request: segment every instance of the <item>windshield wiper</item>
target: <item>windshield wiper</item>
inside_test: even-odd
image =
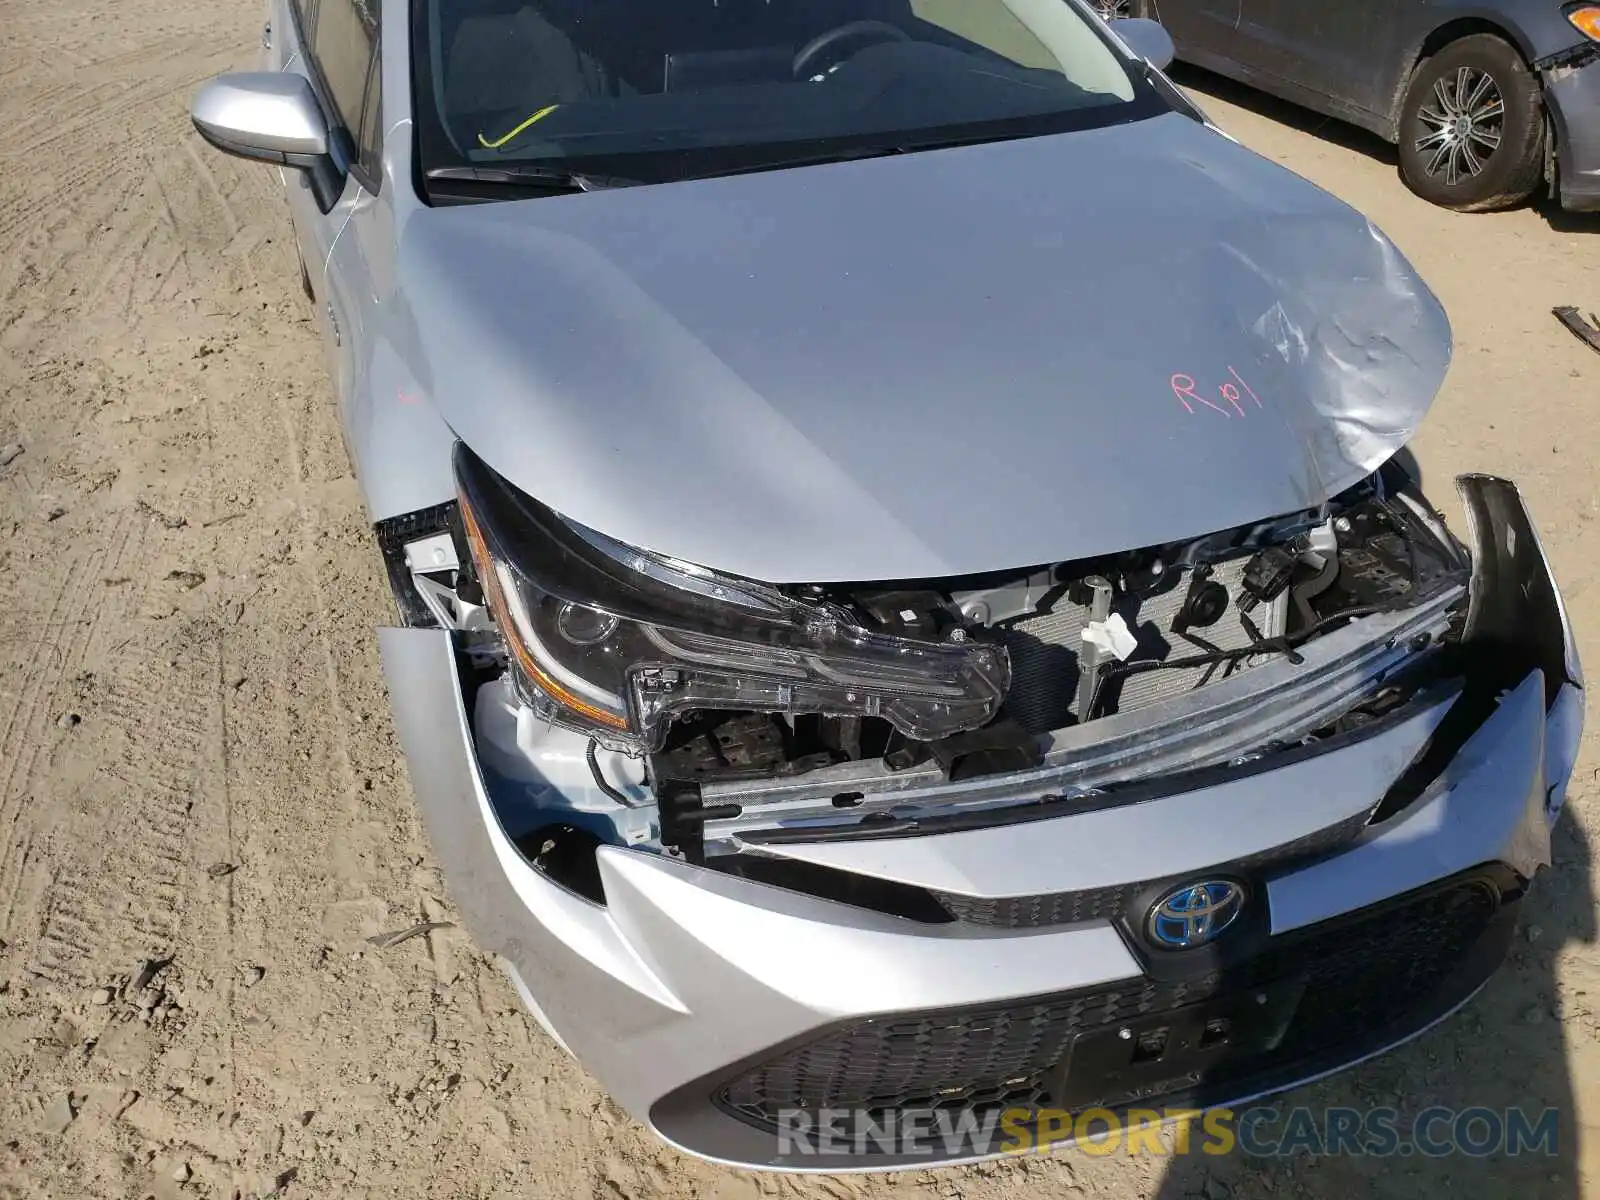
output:
[[[757,162],[680,177],[687,180],[714,178],[832,163],[878,158],[910,153],[934,146],[891,144],[841,148],[790,157],[766,159]]]
[[[532,188],[563,192],[585,192],[620,187],[641,186],[650,181],[576,171],[535,164],[514,162],[491,166],[483,165],[435,167],[425,171],[425,179],[442,182],[459,182]],[[768,158],[703,172],[665,176],[661,182],[698,180],[892,156],[992,141],[1011,139],[985,136],[839,147],[808,154]]]
[[[536,187],[558,191],[584,192],[639,185],[644,181],[613,176],[600,175],[527,164],[509,164],[497,166],[460,166],[431,168],[424,173],[427,180],[454,181]]]
[[[847,147],[790,157],[768,159],[724,169],[683,177],[690,179],[701,179],[893,156],[1015,139],[1027,135],[1009,134],[1000,136],[989,135],[966,137],[953,137],[920,141]]]

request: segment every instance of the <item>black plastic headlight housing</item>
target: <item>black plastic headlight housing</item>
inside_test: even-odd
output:
[[[1009,686],[1010,666],[1004,647],[975,641],[945,643],[892,636],[865,628],[845,609],[618,543],[567,521],[507,483],[464,445],[457,443],[455,465],[462,521],[474,567],[526,697],[554,720],[621,750],[657,750],[673,717],[698,709],[880,716],[910,739],[930,741],[982,726],[994,717]]]

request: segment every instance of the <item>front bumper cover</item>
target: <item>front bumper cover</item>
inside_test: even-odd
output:
[[[689,1152],[731,1163],[779,1169],[851,1170],[982,1157],[984,1148],[849,1156],[781,1152],[778,1138],[715,1100],[729,1073],[854,1020],[1141,986],[1161,972],[1109,921],[1029,928],[923,925],[621,847],[604,846],[597,855],[607,904],[594,904],[557,885],[531,865],[506,836],[478,761],[449,633],[388,628],[381,635],[383,659],[415,791],[454,898],[481,946],[501,956],[534,1014],[631,1113]],[[1475,540],[1474,601],[1480,637],[1497,645],[1493,668],[1516,676],[1402,809],[1339,852],[1262,876],[1270,920],[1262,946],[1468,872],[1490,869],[1520,884],[1549,860],[1549,834],[1575,754],[1584,698],[1570,631],[1521,500],[1505,482],[1478,476],[1463,482]],[[1014,895],[993,837],[1116,846],[1104,860],[1134,881],[1238,859],[1255,813],[1274,822],[1272,838],[1289,843],[1374,804],[1412,760],[1422,763],[1450,726],[1452,706],[1436,700],[1373,733],[1305,760],[1260,764],[1234,782],[1163,797],[1160,815],[1134,803],[1010,828],[829,845],[866,855],[835,867],[935,885],[973,897]],[[1477,961],[1388,1038],[1402,1041],[1468,995],[1502,953],[1491,939]],[[1352,1035],[1349,1043],[1248,1090],[1275,1090],[1381,1050]],[[1056,890],[1119,882],[1062,869]],[[785,843],[791,856],[825,843]],[[1206,1092],[1206,1104],[1243,1098]]]

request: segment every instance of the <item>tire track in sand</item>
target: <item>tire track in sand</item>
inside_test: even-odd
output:
[[[101,537],[79,545],[62,561],[47,611],[36,620],[13,614],[12,644],[25,644],[29,648],[24,660],[7,671],[7,678],[22,683],[9,707],[0,747],[0,837],[0,897],[4,897],[5,928],[12,928],[12,915],[22,878],[19,864],[31,847],[33,814],[26,805],[36,765],[50,743],[49,727],[74,718],[63,701],[64,684],[88,665],[88,651],[105,617],[106,590],[101,584],[108,567],[121,562],[131,537],[126,517],[112,521]]]

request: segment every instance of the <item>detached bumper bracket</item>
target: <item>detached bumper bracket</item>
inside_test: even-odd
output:
[[[1589,321],[1585,321],[1579,310],[1573,306],[1558,306],[1552,309],[1553,314],[1569,331],[1596,351],[1600,353],[1600,321],[1591,314]]]

